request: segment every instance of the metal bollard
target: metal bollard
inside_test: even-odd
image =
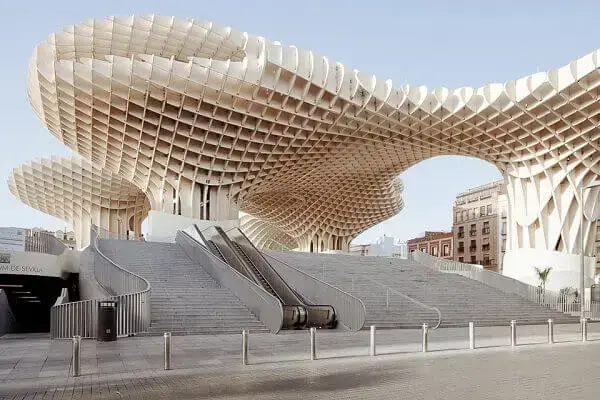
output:
[[[81,349],[81,336],[77,335],[73,336],[72,351],[72,377],[76,377],[80,376]]]
[[[376,326],[371,324],[370,329],[370,338],[369,355],[371,356],[375,356],[376,354]]]
[[[422,326],[422,352],[428,352],[428,326],[425,322]]]
[[[315,360],[317,359],[316,350],[316,328],[312,327],[311,329],[310,327],[310,358],[311,360]]]
[[[244,365],[248,365],[248,346],[249,348],[248,335],[249,334],[248,330],[243,330],[242,333],[242,364]]]
[[[511,346],[514,347],[517,345],[517,339],[516,324],[516,320],[511,320],[510,324],[511,328],[511,337],[510,335]]]
[[[164,336],[164,370],[171,370],[172,349],[171,344],[171,332],[165,332],[163,336]]]
[[[554,324],[553,319],[548,319],[548,342],[549,344],[553,344],[554,342]]]
[[[390,308],[389,307],[389,289],[387,289],[386,292],[386,309]]]
[[[475,350],[475,329],[474,324],[473,322],[469,322],[469,349],[473,350],[474,348]]]
[[[582,342],[586,342],[587,340],[587,320],[586,318],[582,318],[581,321],[581,326]]]

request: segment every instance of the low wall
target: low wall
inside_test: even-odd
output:
[[[149,241],[174,243],[178,230],[184,230],[195,223],[202,231],[211,226],[220,226],[226,231],[229,229],[240,226],[239,219],[231,220],[212,221],[208,220],[202,220],[176,215],[168,214],[157,211],[150,211],[148,216],[143,225],[147,233],[146,238]]]
[[[558,292],[561,288],[570,287],[579,288],[580,284],[580,256],[576,254],[568,254],[560,252],[532,249],[514,249],[506,252],[503,259],[503,269],[502,274],[534,286],[539,285],[539,280],[536,273],[535,268],[543,269],[548,267],[552,267],[546,287],[549,290]],[[588,287],[594,283],[593,279],[595,272],[596,261],[594,257],[585,257],[585,286]]]

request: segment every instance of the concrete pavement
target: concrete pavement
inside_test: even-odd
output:
[[[467,329],[441,329],[430,333],[429,353],[421,354],[421,332],[417,330],[380,330],[377,335],[377,358],[368,357],[368,332],[351,333],[319,331],[317,337],[318,361],[309,361],[308,332],[292,332],[279,335],[250,334],[250,366],[241,367],[241,335],[190,336],[173,337],[173,371],[163,371],[162,337],[144,337],[121,339],[115,342],[82,341],[82,377],[70,377],[71,341],[52,341],[48,339],[14,336],[0,339],[0,398],[252,398],[298,398],[298,391],[316,398],[399,398],[399,390],[412,398],[515,398],[536,398],[537,380],[563,389],[556,392],[540,386],[538,393],[550,398],[561,393],[563,398],[582,398],[570,394],[591,395],[595,374],[587,370],[597,369],[600,362],[600,325],[592,324],[589,330],[589,343],[580,343],[579,325],[555,325],[555,345],[546,345],[546,326],[522,326],[518,328],[518,348],[509,348],[509,327],[478,328],[476,333],[478,350],[468,351]],[[495,395],[495,382],[506,387]],[[589,385],[590,389],[580,388],[579,384]]]

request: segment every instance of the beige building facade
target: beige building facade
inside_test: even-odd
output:
[[[473,188],[459,194],[456,198],[453,209],[453,231],[455,243],[454,260],[472,264],[477,264],[494,271],[501,272],[502,259],[506,246],[506,186],[504,181],[497,181],[485,185]]]

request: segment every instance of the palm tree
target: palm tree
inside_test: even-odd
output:
[[[546,283],[548,282],[550,271],[551,273],[552,267],[548,267],[542,270],[542,269],[536,267],[535,269],[539,280],[540,282],[540,286],[542,290],[542,302],[543,300],[543,295],[544,297]]]

